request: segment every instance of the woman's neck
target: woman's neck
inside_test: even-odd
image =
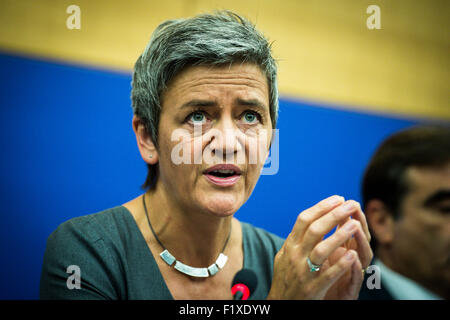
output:
[[[232,216],[226,217],[218,217],[180,203],[168,195],[160,184],[155,190],[150,190],[144,194],[148,215],[154,231],[159,240],[170,253],[178,260],[188,265],[195,267],[207,267],[216,260],[223,247],[230,232],[232,220]]]

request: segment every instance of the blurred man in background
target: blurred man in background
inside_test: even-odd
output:
[[[379,267],[381,283],[380,289],[370,288],[367,281],[364,282],[360,294],[360,299],[397,299],[401,300],[418,299],[450,299],[450,127],[414,127],[395,134],[382,143],[374,155],[367,168],[362,182],[362,193],[365,212],[372,237],[371,245],[375,254],[372,264]],[[366,279],[372,275],[367,274]]]

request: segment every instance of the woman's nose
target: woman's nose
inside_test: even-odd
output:
[[[231,156],[238,154],[244,150],[242,142],[243,143],[240,130],[236,126],[232,119],[227,118],[221,120],[215,127],[211,129],[211,140],[209,148],[214,152],[216,156],[222,158],[227,157],[227,159]]]

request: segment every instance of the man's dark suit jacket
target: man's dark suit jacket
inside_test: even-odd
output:
[[[358,300],[394,300],[394,299],[390,292],[383,286],[382,284],[380,289],[369,289],[367,286],[367,280],[371,275],[366,273],[364,279],[362,286],[360,291]],[[375,262],[372,260],[371,265]]]

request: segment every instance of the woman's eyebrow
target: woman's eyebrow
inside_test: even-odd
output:
[[[180,108],[181,109],[183,109],[187,107],[207,107],[216,106],[218,105],[216,101],[210,100],[204,100],[194,99],[182,104]]]
[[[244,106],[250,106],[260,108],[264,110],[265,111],[267,111],[268,108],[267,107],[264,103],[257,99],[245,99],[237,98],[236,100],[236,104]]]
[[[217,101],[211,100],[194,99],[184,103],[181,105],[180,109],[183,109],[187,107],[217,107],[218,105]],[[266,111],[267,107],[264,103],[257,99],[245,99],[239,98],[235,99],[235,105],[246,106],[250,106],[260,108]]]

